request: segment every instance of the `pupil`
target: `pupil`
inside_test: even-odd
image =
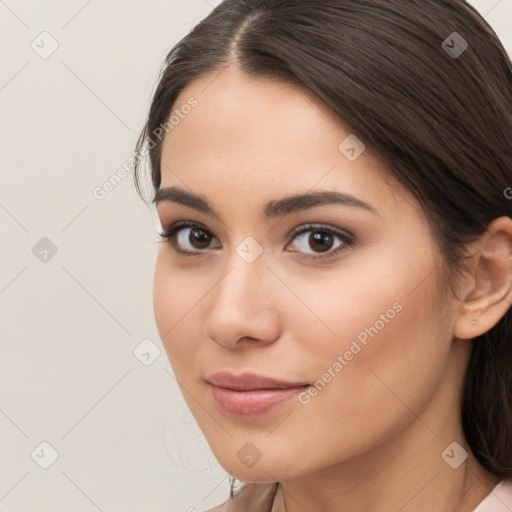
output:
[[[330,249],[332,245],[332,237],[329,233],[318,231],[311,234],[309,238],[309,242],[312,248],[320,252],[324,252]],[[316,244],[319,247],[315,247]]]
[[[190,233],[189,240],[191,244],[197,248],[204,248],[208,247],[209,243],[209,235],[203,231],[196,229],[192,229]]]

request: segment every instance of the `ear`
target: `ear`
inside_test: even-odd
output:
[[[468,278],[461,304],[454,325],[454,337],[462,339],[472,339],[490,330],[504,315],[512,304],[512,219],[508,217],[499,217],[491,222],[486,231],[478,240],[471,273]]]

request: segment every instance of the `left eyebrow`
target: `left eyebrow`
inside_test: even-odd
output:
[[[264,211],[265,216],[269,218],[289,214],[322,205],[330,205],[332,204],[360,208],[368,211],[376,215],[380,215],[374,207],[350,194],[342,192],[330,191],[316,191],[308,193],[286,197],[278,200],[271,201],[265,206]]]
[[[289,214],[309,209],[317,206],[333,204],[363,209],[377,215],[381,216],[374,207],[360,199],[348,193],[332,191],[316,191],[297,195],[290,196],[276,200],[271,201],[266,204],[263,211],[266,218],[270,218]],[[153,200],[153,204],[158,204],[162,202],[175,202],[192,208],[205,214],[220,220],[221,216],[203,197],[187,191],[178,187],[159,188]]]

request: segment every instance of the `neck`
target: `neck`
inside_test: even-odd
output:
[[[470,453],[466,468],[455,477],[455,470],[451,475],[446,471],[439,471],[424,480],[417,480],[416,485],[408,486],[401,480],[395,485],[382,483],[385,479],[369,476],[357,487],[352,487],[342,480],[331,486],[321,485],[321,492],[314,492],[311,485],[305,488],[296,487],[297,482],[283,482],[279,484],[271,512],[382,512],[392,510],[403,512],[430,512],[434,510],[441,512],[472,512],[500,481],[501,479],[484,470]]]

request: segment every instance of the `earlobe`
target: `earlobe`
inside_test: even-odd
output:
[[[486,231],[477,242],[472,273],[468,278],[470,289],[462,300],[454,325],[454,337],[462,339],[472,339],[488,331],[497,324],[505,314],[512,304],[512,219],[508,217],[499,217],[491,222]]]

